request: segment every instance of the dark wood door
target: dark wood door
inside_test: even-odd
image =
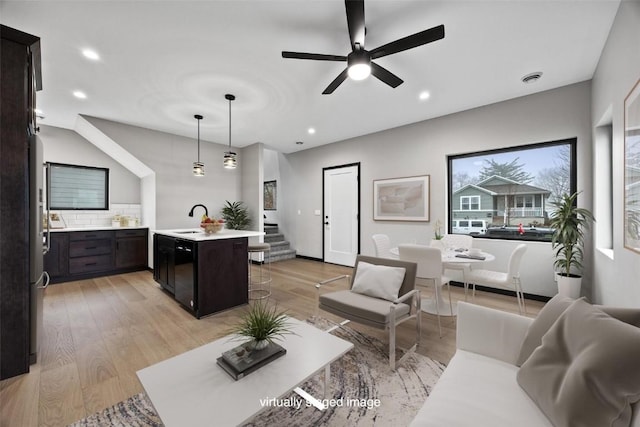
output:
[[[34,81],[39,79],[39,38],[2,25],[0,29],[1,36],[0,55],[1,96],[0,101],[0,202],[0,271],[2,275],[0,282],[0,364],[0,379],[12,377],[29,371],[30,336],[30,303],[29,200],[29,140],[35,132],[34,112],[35,90]]]
[[[155,241],[154,274],[156,281],[166,290],[173,294],[175,286],[174,284],[175,278],[174,267],[175,239],[170,237],[159,235],[155,235],[154,238]]]
[[[115,264],[116,268],[122,268],[146,266],[147,264],[147,236],[143,237],[136,237],[118,238],[116,241],[116,259]]]

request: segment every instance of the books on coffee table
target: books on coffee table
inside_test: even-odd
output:
[[[217,364],[236,380],[240,379],[245,376],[261,367],[286,354],[286,350],[278,344],[270,343],[264,348],[259,350],[251,349],[250,343],[244,343],[230,350],[223,352],[221,357],[217,357]]]

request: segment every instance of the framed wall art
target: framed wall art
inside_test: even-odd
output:
[[[388,179],[373,180],[374,220],[417,221],[429,221],[429,215],[430,205],[429,201],[430,191],[430,175],[417,176]]]
[[[633,251],[640,253],[640,79],[638,81],[625,99],[624,106],[624,246]]]
[[[264,210],[277,210],[277,181],[274,180],[270,181],[265,181],[264,183],[263,202],[263,206]]]

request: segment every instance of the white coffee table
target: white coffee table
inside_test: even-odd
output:
[[[353,344],[296,319],[288,318],[296,335],[286,335],[279,343],[287,350],[287,354],[236,381],[216,364],[216,359],[225,351],[237,346],[239,342],[225,337],[141,370],[136,373],[165,427],[217,425],[226,426],[239,425],[269,406],[264,406],[261,400],[283,397],[322,369],[325,369],[325,394],[331,363],[353,348]]]

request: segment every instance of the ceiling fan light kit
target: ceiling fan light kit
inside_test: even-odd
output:
[[[223,162],[223,167],[227,169],[235,169],[237,166],[236,152],[231,151],[231,101],[235,100],[235,96],[231,94],[226,94],[225,97],[229,102],[229,147],[228,151],[224,153]]]
[[[363,80],[367,78],[371,73],[371,59],[368,53],[362,49],[358,48],[359,49],[355,50],[347,56],[348,70],[348,75],[350,79],[357,80]]]
[[[204,119],[202,115],[194,115],[194,117],[197,121],[197,130],[198,128],[197,135],[197,161],[193,163],[193,175],[197,177],[205,176],[204,167],[204,163],[200,162],[200,120]]]
[[[444,38],[444,25],[440,25],[391,42],[369,51],[365,49],[365,37],[366,31],[365,27],[364,0],[345,0],[345,5],[349,35],[352,51],[346,56],[285,51],[281,52],[283,58],[312,60],[329,61],[347,61],[347,67],[329,85],[322,93],[331,94],[348,77],[354,80],[363,80],[371,74],[389,86],[396,89],[404,81],[386,69],[376,64],[372,60],[407,50],[439,40]]]

